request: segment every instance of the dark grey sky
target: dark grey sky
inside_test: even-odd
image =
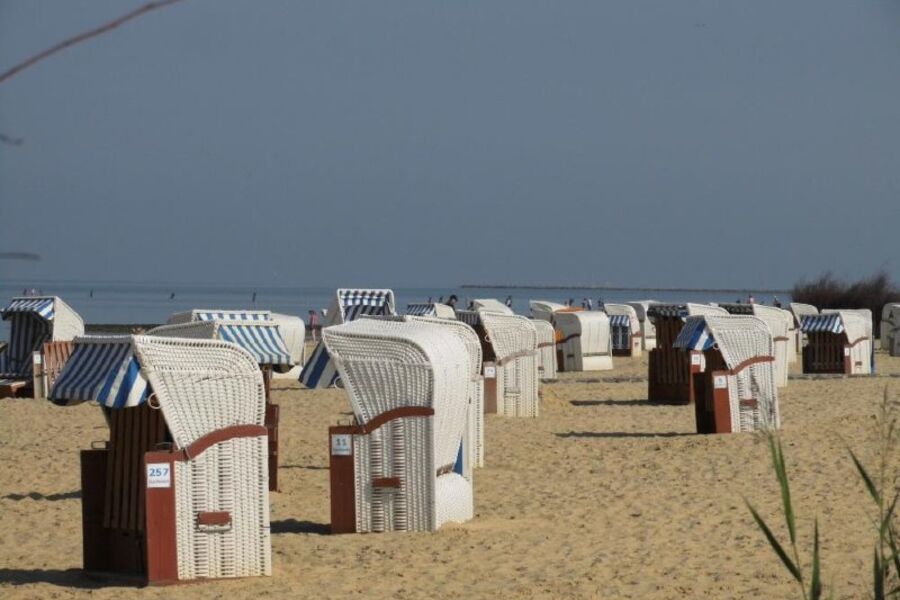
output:
[[[26,139],[20,148],[0,144],[0,250],[40,251],[43,263],[0,263],[6,277],[312,285],[450,285],[467,282],[729,286],[779,286],[826,269],[853,276],[883,267],[899,274],[897,228],[900,224],[900,4],[897,0],[593,1],[250,2],[189,0],[62,53],[0,85],[0,132]],[[140,2],[0,0],[0,70],[66,37],[126,11]]]

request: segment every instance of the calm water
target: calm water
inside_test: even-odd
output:
[[[217,308],[230,309],[257,308],[306,317],[310,309],[320,311],[328,307],[335,292],[334,288],[308,287],[252,287],[150,283],[71,282],[39,282],[8,280],[0,283],[0,300],[5,306],[13,296],[21,295],[24,289],[35,288],[44,294],[60,296],[89,323],[163,323],[172,313],[198,308]],[[394,288],[398,309],[402,313],[407,303],[424,301],[431,297],[435,300],[456,293],[463,307],[468,298],[497,298],[502,300],[511,293],[513,299],[513,309],[518,313],[528,315],[528,300],[539,299],[563,303],[572,297],[578,306],[589,293],[595,306],[601,296],[604,301],[617,302],[650,298],[670,302],[689,302],[734,301],[738,296],[705,292],[614,292],[571,289],[549,290],[542,289],[450,288]],[[771,296],[756,296],[757,301],[771,303]],[[4,322],[3,331],[5,340],[7,330]],[[789,297],[781,296],[782,301],[789,301]]]

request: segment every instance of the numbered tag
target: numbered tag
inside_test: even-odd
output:
[[[697,353],[692,353],[691,358],[691,364],[697,366],[701,365],[701,355]]]
[[[850,356],[850,348],[848,347],[844,347],[844,356]]]
[[[494,366],[485,366],[484,369],[484,377],[490,379],[496,378],[496,367]]]
[[[42,363],[42,355],[39,353],[35,352],[33,355],[33,363],[36,365],[41,365]]]
[[[331,455],[336,456],[350,456],[352,453],[352,436],[348,434],[331,435]]]
[[[727,377],[723,375],[719,375],[714,377],[714,389],[727,389]]]
[[[171,467],[169,463],[151,463],[146,465],[147,479],[147,488],[167,488],[171,487]]]

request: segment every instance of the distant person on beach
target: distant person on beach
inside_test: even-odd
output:
[[[589,311],[593,310],[593,304],[591,299],[590,298],[586,298],[586,309]]]
[[[509,308],[511,308],[513,303],[512,296],[510,295],[508,295],[505,301],[505,305]]]
[[[448,299],[446,303],[449,306],[455,309],[458,301],[458,297],[454,294],[451,294]]]
[[[171,292],[170,297],[169,299],[171,300],[175,299],[175,293],[173,292]]]
[[[317,342],[318,340],[319,319],[318,315],[315,310],[308,310],[308,321],[309,327],[311,332],[312,340]]]
[[[428,304],[432,304],[433,302],[433,297],[431,296],[429,296],[427,302]]]
[[[567,300],[566,306],[571,307],[575,306],[574,305],[574,300],[575,299],[571,298]]]
[[[777,296],[773,296],[773,306],[777,308],[782,308],[782,304],[780,300],[779,300]]]
[[[748,300],[747,300],[749,304],[755,304],[755,299],[752,293],[748,294]]]

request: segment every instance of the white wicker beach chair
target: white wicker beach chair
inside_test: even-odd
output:
[[[393,291],[386,289],[362,289],[340,288],[337,292],[326,314],[326,327],[351,322],[362,316],[396,315],[395,303]],[[335,363],[331,359],[326,346],[323,342],[319,342],[300,374],[299,379],[307,388],[326,388],[336,384],[338,375]]]
[[[471,355],[459,334],[444,324],[407,320],[364,319],[324,329],[323,339],[340,372],[357,424],[330,428],[331,458],[332,531],[336,533],[395,531],[433,531],[446,522],[463,522],[473,517],[473,487],[456,469],[461,440],[465,434],[472,366]]]
[[[501,301],[494,299],[474,299],[472,302],[473,306],[476,311],[488,311],[500,314],[508,315],[512,315],[515,313]]]
[[[873,330],[871,312],[867,310],[823,310],[821,314],[804,316],[800,328],[807,337],[807,343],[803,351],[803,373],[840,373],[852,375],[869,375],[874,373]]]
[[[61,406],[96,400],[107,414],[111,436],[106,448],[82,451],[82,490],[85,570],[139,574],[152,584],[271,574],[267,455],[267,432],[264,426],[265,402],[262,376],[254,357],[234,344],[219,341],[141,336],[76,338],[74,351],[51,391],[51,399]]]
[[[212,321],[225,322],[229,321],[252,322],[274,322],[277,326],[281,343],[288,351],[290,358],[288,363],[281,362],[272,365],[276,372],[285,373],[293,367],[304,364],[306,327],[304,321],[298,316],[276,313],[266,310],[202,309],[194,309],[190,311],[175,313],[169,317],[166,323],[170,325]]]
[[[533,319],[533,323],[536,329],[537,339],[537,366],[539,374],[539,378],[543,381],[553,381],[557,379],[557,371],[556,364],[557,360],[556,351],[556,336],[555,329],[550,322],[540,319]]]
[[[84,333],[84,323],[80,316],[59,297],[43,296],[39,297],[14,297],[8,306],[0,312],[4,321],[10,322],[10,341],[0,353],[0,397],[14,395],[20,390],[27,390],[32,383],[34,372],[33,352],[41,352],[45,342],[60,341],[69,341]]]
[[[562,371],[578,371],[609,370],[613,368],[613,362],[610,344],[610,328],[608,314],[598,311],[582,311],[578,312],[558,312],[554,314],[554,324],[558,332],[557,339],[557,347],[563,355],[560,365]]]
[[[492,312],[480,312],[479,316],[487,338],[493,349],[497,377],[496,386],[496,411],[498,415],[520,417],[537,417],[539,412],[539,382],[537,366],[537,330],[534,322],[522,316],[497,314]]]
[[[791,312],[794,318],[796,334],[797,338],[795,344],[797,348],[797,352],[802,354],[803,347],[807,344],[808,336],[802,330],[801,326],[804,318],[808,316],[819,315],[819,309],[812,305],[793,302],[789,304],[789,312]]]
[[[605,303],[603,309],[610,318],[611,345],[614,356],[628,356],[637,357],[641,356],[643,347],[640,321],[634,308],[630,305]]]
[[[635,311],[639,320],[641,329],[643,349],[648,351],[656,348],[656,333],[653,321],[647,317],[647,311],[649,307],[655,304],[659,304],[659,302],[654,300],[636,301],[626,302],[626,304],[632,307]]]
[[[675,347],[694,352],[702,352],[705,358],[702,371],[694,372],[695,404],[698,433],[715,433],[746,432],[780,427],[780,419],[774,369],[774,346],[771,333],[765,322],[755,316],[735,315],[689,316],[675,343]]]
[[[453,308],[445,303],[411,303],[407,305],[406,315],[419,316],[426,316],[437,317],[447,319],[455,319],[455,312]]]
[[[753,315],[763,320],[769,328],[773,337],[775,361],[774,365],[776,382],[779,388],[787,386],[790,357],[791,337],[793,333],[794,318],[789,312],[778,308],[759,304],[741,303],[719,305],[733,315]]]
[[[889,303],[884,306],[882,313],[882,318],[880,326],[880,333],[881,347],[892,356],[900,356],[900,303]]]
[[[532,319],[533,318],[550,322],[555,312],[561,309],[565,309],[566,305],[548,301],[543,301],[533,300],[529,302]]]

